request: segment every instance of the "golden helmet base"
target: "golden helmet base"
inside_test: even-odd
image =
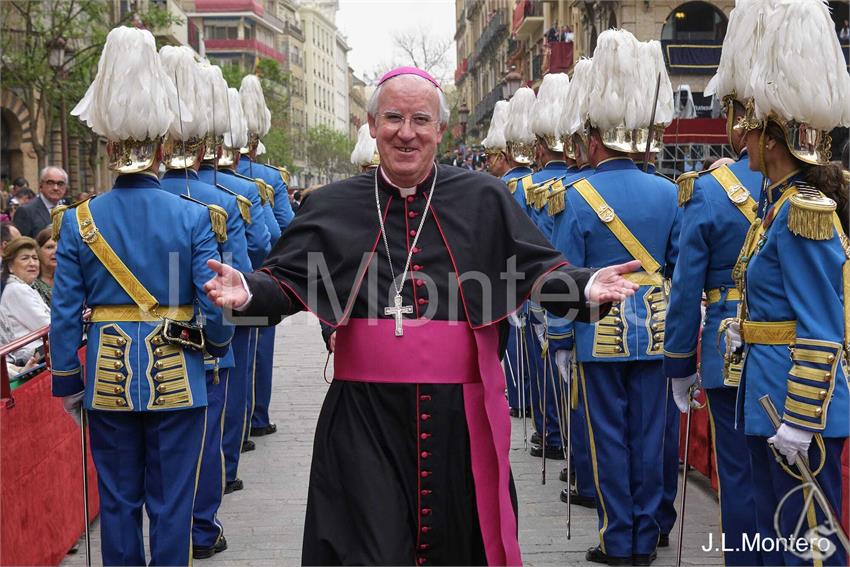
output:
[[[168,136],[163,143],[163,163],[167,169],[179,169],[192,168],[197,162],[198,152],[204,144],[205,138],[200,137],[192,138],[186,141],[176,140]]]
[[[159,137],[155,139],[137,140],[130,139],[118,141],[112,140],[108,141],[106,149],[108,161],[107,165],[109,169],[120,174],[129,174],[142,172],[150,168],[155,160],[157,151],[163,138]]]
[[[517,142],[507,141],[507,153],[510,159],[516,163],[523,165],[531,165],[534,161],[534,157],[535,151],[533,142]]]
[[[220,156],[218,159],[218,167],[232,167],[237,164],[240,158],[240,153],[238,148],[230,148],[222,144]]]
[[[538,136],[538,140],[549,150],[558,153],[563,153],[564,149],[564,145],[561,139],[553,135],[547,134],[542,136]]]
[[[248,146],[240,148],[239,153],[243,155],[254,154],[254,156],[260,141],[258,134],[254,133],[249,133],[248,138]]]

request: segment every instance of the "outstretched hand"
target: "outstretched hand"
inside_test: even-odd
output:
[[[233,309],[243,306],[249,299],[248,292],[244,287],[238,270],[215,260],[209,259],[207,265],[217,275],[204,284],[204,290],[211,301],[220,308]]]
[[[638,285],[624,278],[623,274],[634,272],[641,269],[641,263],[636,260],[603,268],[599,270],[589,290],[588,301],[599,304],[622,301],[631,296],[639,289]]]

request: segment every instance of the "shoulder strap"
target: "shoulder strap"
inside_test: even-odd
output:
[[[138,306],[145,312],[152,312],[158,305],[157,301],[129,269],[102,236],[96,226],[89,207],[89,202],[85,201],[78,206],[77,216],[79,223],[79,232],[82,239],[89,247],[104,267]]]
[[[755,209],[757,205],[750,193],[730,169],[725,165],[711,171],[710,173],[726,192],[727,196],[732,203],[751,224],[755,221],[756,217]]]
[[[833,212],[832,216],[834,228],[837,233],[845,255],[845,260],[842,266],[844,321],[844,341],[845,357],[850,358],[850,241],[844,231],[837,213]]]
[[[226,242],[227,236],[226,222],[228,217],[226,210],[219,206],[214,204],[208,204],[185,194],[180,194],[180,197],[184,199],[207,208],[210,220],[212,230],[215,235],[218,242],[221,243]]]
[[[661,269],[661,265],[652,256],[622,221],[587,179],[583,179],[572,184],[580,195],[596,213],[599,218],[633,257],[641,262],[643,269],[650,274],[656,273]]]
[[[252,202],[248,198],[235,192],[220,184],[214,185],[219,189],[235,197],[236,199],[240,214],[246,224],[251,224],[252,220],[251,213]]]

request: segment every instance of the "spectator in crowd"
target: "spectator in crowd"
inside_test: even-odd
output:
[[[6,344],[50,324],[50,309],[31,286],[38,276],[39,268],[38,243],[31,238],[21,237],[10,242],[5,248],[2,255],[3,264],[0,279],[3,283],[3,291],[0,297],[0,344]],[[17,366],[25,366],[34,356],[39,345],[37,341],[21,348],[11,354]]]
[[[546,37],[547,43],[551,43],[559,41],[559,36],[557,22],[555,22],[551,28],[547,31]]]
[[[574,34],[572,28],[569,26],[562,26],[560,34],[560,41],[565,42],[574,42]]]
[[[36,241],[39,247],[38,254],[39,258],[40,270],[38,278],[33,282],[32,286],[39,294],[44,302],[50,307],[52,296],[53,279],[56,266],[56,251],[57,245],[55,240],[53,239],[52,228],[45,228],[37,234]]]
[[[54,166],[48,166],[41,170],[39,185],[39,196],[18,210],[15,216],[15,223],[24,236],[34,237],[44,228],[51,224],[50,211],[62,201],[68,188],[68,175],[62,168]]]
[[[11,187],[10,187],[8,199],[6,203],[7,207],[10,202],[12,198],[16,197],[18,191],[24,188],[29,188],[28,181],[22,177],[17,177],[13,182]]]
[[[850,41],[850,22],[846,18],[843,22],[843,27],[839,30],[838,35],[840,42],[842,45],[846,42]]]
[[[8,244],[8,243],[17,238],[21,237],[21,234],[15,225],[7,221],[3,221],[0,225],[0,252],[1,254]]]

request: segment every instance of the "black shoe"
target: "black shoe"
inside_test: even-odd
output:
[[[224,494],[229,494],[235,491],[243,490],[244,486],[243,481],[238,478],[232,481],[226,481],[224,492]]]
[[[540,445],[541,443],[541,438],[539,433],[537,432],[533,432],[530,439],[530,443],[534,445]]]
[[[263,436],[275,433],[277,431],[277,427],[275,423],[270,423],[269,425],[262,427],[252,427],[250,431],[250,435],[256,437]]]
[[[596,509],[596,502],[595,497],[584,496],[576,493],[573,489],[570,494],[570,505],[576,505],[592,509]],[[565,503],[567,503],[568,488],[563,488],[560,494],[560,500]]]
[[[632,557],[619,557],[607,555],[599,546],[588,549],[586,556],[586,560],[592,562],[617,566],[632,565]]]
[[[657,547],[669,547],[669,534],[661,534],[659,537],[658,544],[657,542]]]
[[[227,549],[227,542],[224,536],[222,534],[217,540],[214,545],[209,547],[193,546],[193,559],[205,559],[210,557]]]
[[[254,451],[256,448],[256,444],[251,440],[244,440],[241,449],[241,453],[245,453],[247,452]]]
[[[564,460],[564,456],[563,449],[559,447],[555,447],[547,445],[545,449],[546,458],[553,460]],[[530,455],[534,457],[541,457],[543,453],[543,449],[541,445],[532,445],[530,451]]]
[[[632,560],[631,564],[635,566],[650,566],[654,562],[657,557],[657,552],[654,551],[650,554],[637,554],[632,556]]]
[[[568,477],[567,468],[563,468],[559,474],[559,479],[563,482],[569,482],[570,478]],[[575,479],[575,473],[573,473],[572,478],[573,482]]]

